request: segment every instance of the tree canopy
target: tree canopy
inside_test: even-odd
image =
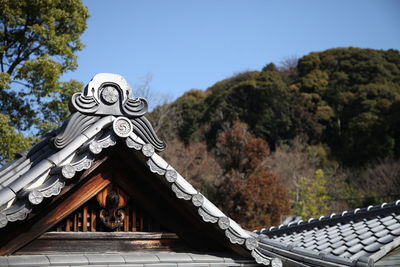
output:
[[[43,104],[63,94],[62,86],[59,82],[60,75],[67,71],[75,69],[77,65],[77,58],[75,53],[84,47],[80,40],[80,36],[86,28],[86,21],[88,17],[88,9],[78,0],[48,0],[18,1],[0,0],[0,65],[1,73],[0,92],[1,96],[0,111],[5,114],[11,115],[11,123],[19,129],[26,130],[42,118],[40,109]]]
[[[206,90],[187,93],[172,104],[177,114],[184,114],[178,121],[177,131],[182,140],[189,140],[200,131],[211,148],[215,145],[217,136],[225,129],[224,127],[237,118],[249,125],[249,130],[257,136],[267,140],[272,150],[279,144],[286,143],[299,135],[306,136],[310,144],[326,144],[330,151],[332,158],[347,166],[354,167],[364,166],[386,157],[398,157],[400,149],[398,121],[398,105],[400,97],[400,53],[396,50],[379,50],[355,48],[336,48],[325,51],[311,53],[299,59],[297,65],[291,64],[285,69],[268,63],[262,70],[241,73],[217,83]]]
[[[9,121],[3,127],[13,127],[15,133],[19,136],[19,131],[27,131],[31,133],[40,133],[53,127],[66,117],[66,98],[83,85],[75,81],[65,82],[59,82],[60,76],[67,71],[74,70],[77,66],[77,58],[75,53],[84,47],[79,38],[86,28],[86,21],[89,15],[87,9],[80,0],[26,0],[20,1],[0,0],[0,112],[3,116],[3,121]],[[7,153],[0,156],[4,157]]]
[[[168,105],[169,114],[162,130],[163,135],[176,142],[177,138],[185,143],[187,147],[194,147],[196,142],[207,143],[207,149],[219,164],[221,173],[214,182],[218,190],[213,199],[221,208],[247,226],[275,223],[277,219],[267,215],[273,212],[285,214],[284,202],[274,203],[263,192],[270,189],[260,186],[265,184],[277,192],[284,201],[291,203],[292,212],[305,217],[321,215],[327,213],[387,201],[392,201],[400,196],[398,189],[392,186],[398,183],[398,170],[400,162],[400,53],[396,50],[374,50],[348,47],[310,53],[297,60],[292,58],[277,66],[269,62],[261,71],[243,72],[218,82],[205,90],[192,90]],[[258,158],[266,158],[267,163],[262,163],[257,172],[251,162]],[[272,151],[259,154],[253,152],[249,147]],[[286,195],[281,190],[281,182],[288,191]],[[245,143],[249,140],[257,140],[255,144]],[[198,180],[210,180],[196,175]],[[238,127],[243,122],[246,127]],[[273,210],[274,204],[279,209]]]

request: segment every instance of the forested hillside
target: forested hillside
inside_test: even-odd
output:
[[[217,83],[205,90],[190,90],[172,103],[157,107],[150,115],[160,133],[169,144],[165,157],[172,162],[211,198],[240,222],[254,227],[278,222],[281,215],[293,214],[305,216],[317,216],[332,211],[400,198],[400,164],[398,160],[400,153],[400,53],[396,50],[378,50],[354,48],[337,48],[321,52],[311,53],[297,60],[286,60],[282,66],[268,64],[261,70],[240,73]],[[268,217],[263,214],[276,214]]]

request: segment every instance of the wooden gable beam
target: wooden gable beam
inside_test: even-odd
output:
[[[2,242],[6,242],[5,244],[1,244],[0,251],[0,255],[8,255],[13,253],[33,240],[41,235],[57,223],[66,217],[106,187],[111,183],[111,173],[107,170],[111,169],[106,162],[102,164],[105,158],[84,173],[81,177],[82,181],[76,185],[68,192],[51,202],[47,208],[42,210],[30,220],[24,221],[19,224],[15,224],[14,229],[7,229],[6,236],[2,236]],[[94,169],[100,165],[101,163],[102,165],[94,174],[91,174]],[[26,229],[25,231],[21,229]]]

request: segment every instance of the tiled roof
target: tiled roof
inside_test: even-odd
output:
[[[260,250],[266,255],[270,255],[269,252],[274,252],[288,258],[320,266],[367,266],[371,265],[392,250],[400,245],[400,199],[399,201],[341,213],[310,220],[287,225],[282,225],[278,227],[273,227],[259,231],[260,237]]]
[[[77,173],[89,168],[103,150],[120,142],[130,149],[141,152],[143,159],[134,160],[145,160],[150,171],[169,184],[176,197],[190,202],[204,222],[215,224],[231,243],[242,246],[252,254],[257,262],[268,265],[272,262],[279,264],[280,260],[265,256],[255,251],[258,245],[257,236],[243,229],[234,221],[227,216],[183,178],[179,173],[156,153],[163,150],[165,145],[157,136],[148,120],[143,116],[147,109],[147,101],[141,98],[135,99],[131,98],[131,89],[123,77],[112,74],[98,74],[89,83],[83,92],[74,94],[70,105],[71,115],[60,128],[54,131],[47,137],[28,151],[21,154],[19,158],[5,166],[0,172],[0,228],[6,227],[10,223],[20,220],[25,220],[35,206],[40,206],[45,198],[50,198],[59,194],[66,184],[71,182]]]

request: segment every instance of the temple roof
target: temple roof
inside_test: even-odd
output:
[[[17,221],[25,220],[36,206],[46,205],[45,199],[50,199],[59,195],[66,185],[73,183],[73,178],[83,171],[90,168],[98,159],[100,154],[105,153],[112,147],[118,144],[141,154],[147,168],[170,188],[177,198],[186,201],[198,215],[197,219],[218,229],[230,243],[243,247],[260,264],[275,266],[338,266],[370,266],[400,245],[400,201],[342,213],[252,232],[247,231],[226,215],[197,190],[168,163],[156,153],[165,150],[165,143],[158,138],[150,123],[144,116],[147,111],[147,101],[142,98],[133,98],[132,89],[123,77],[113,74],[96,74],[82,92],[74,94],[70,103],[71,116],[57,129],[48,134],[44,139],[30,149],[18,154],[15,160],[5,165],[0,171],[0,229]],[[0,261],[12,266],[14,262],[23,261],[25,256],[0,257]],[[51,258],[44,256],[38,256],[37,260],[47,261],[52,265]],[[75,255],[76,260],[89,260],[87,256]],[[183,255],[189,260],[193,261],[193,256]],[[158,258],[150,264],[160,263]],[[141,160],[133,156],[130,160]],[[124,259],[120,254],[117,261]],[[222,261],[218,266],[225,266]]]
[[[96,74],[82,92],[73,95],[70,105],[71,115],[62,125],[30,149],[19,154],[16,159],[5,166],[0,171],[0,229],[16,221],[25,220],[34,207],[42,204],[46,198],[52,198],[60,194],[66,184],[72,180],[76,174],[91,167],[96,158],[103,150],[122,142],[127,148],[141,152],[150,171],[156,174],[167,182],[177,198],[188,201],[197,212],[204,223],[215,224],[231,243],[242,246],[255,256],[256,260],[261,263],[268,264],[273,260],[279,262],[279,260],[263,256],[253,251],[257,249],[258,243],[255,234],[245,230],[233,220],[227,216],[189,183],[171,166],[156,153],[165,149],[165,143],[158,138],[149,121],[143,116],[147,111],[147,101],[142,98],[131,98],[132,94],[131,89],[123,77],[113,74]]]

